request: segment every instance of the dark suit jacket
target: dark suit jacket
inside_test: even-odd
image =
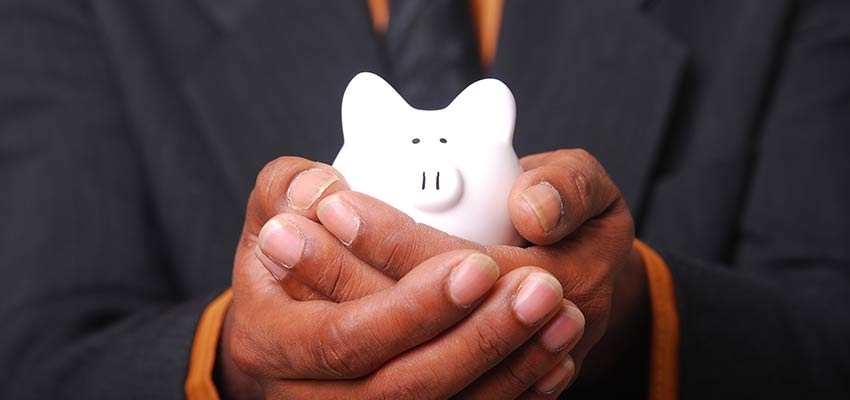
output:
[[[228,286],[235,243],[240,231],[246,200],[258,169],[278,155],[297,155],[328,162],[341,144],[339,106],[344,85],[359,71],[386,71],[364,1],[187,0],[183,1],[111,0],[5,0],[0,3],[0,313],[0,398],[180,398],[197,318],[209,300]],[[521,155],[563,147],[584,147],[599,158],[623,192],[637,223],[638,236],[662,252],[673,274],[681,322],[681,392],[684,398],[848,398],[850,394],[850,117],[850,2],[771,0],[573,0],[507,1],[496,59],[489,73],[512,87],[518,104],[516,147]]]

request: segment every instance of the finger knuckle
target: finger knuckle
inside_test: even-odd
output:
[[[380,390],[376,392],[374,398],[382,400],[394,400],[411,399],[418,400],[433,399],[438,398],[427,394],[432,390],[424,385],[411,384],[397,379],[390,379]]]
[[[607,190],[609,195],[611,195],[617,192],[616,187],[613,183],[608,175],[606,170],[600,161],[590,153],[583,149],[577,149],[574,156],[577,160],[581,170],[582,170],[590,183],[595,183],[594,187],[600,190]]]
[[[425,400],[446,398],[449,394],[444,393],[440,390],[442,381],[434,371],[428,370],[417,370],[415,374],[403,374],[399,376],[395,374],[383,374],[373,381],[372,385],[374,394],[373,398],[384,400],[417,399]]]
[[[370,398],[378,400],[392,400],[415,399],[424,399],[424,397],[419,393],[417,391],[402,387],[392,387],[377,393]]]
[[[280,171],[289,162],[290,158],[286,157],[278,157],[265,164],[258,174],[256,179],[255,186],[257,188],[266,188],[270,186],[270,184],[274,182]]]
[[[560,159],[569,159],[576,150],[582,150],[580,149],[559,149],[549,153],[551,154],[547,157],[547,161],[555,160]]]
[[[375,249],[384,253],[375,258],[380,261],[379,268],[390,276],[398,277],[401,273],[400,268],[408,263],[417,251],[418,243],[416,239],[416,234],[411,233],[419,230],[418,226],[410,220],[404,219],[397,229],[390,230],[383,238]]]
[[[583,170],[577,169],[567,170],[565,179],[567,184],[572,190],[571,196],[573,200],[571,205],[583,213],[587,212],[589,210],[592,199],[590,183],[590,179]]]
[[[577,148],[572,150],[572,155],[577,158],[581,160],[586,161],[593,159],[594,159],[594,157],[590,152],[583,148]]]
[[[312,353],[315,363],[319,369],[335,377],[349,379],[361,377],[371,372],[373,368],[368,356],[370,352],[351,334],[351,330],[341,323],[330,323],[324,325],[328,327],[314,344]]]
[[[478,349],[487,362],[492,363],[497,362],[507,357],[510,353],[514,346],[512,342],[502,330],[490,323],[486,323],[478,327],[476,340]]]
[[[599,160],[589,152],[587,150],[579,148],[571,151],[569,158],[573,159],[579,168],[585,171],[590,176],[602,175],[602,176],[606,175],[605,170]]]
[[[347,279],[344,272],[344,264],[343,253],[339,252],[334,256],[333,260],[328,262],[321,268],[317,277],[316,285],[332,299],[338,299],[345,295],[344,291],[347,287]]]
[[[275,202],[283,197],[279,193],[275,193],[275,189],[279,187],[281,179],[287,179],[287,174],[284,173],[295,160],[291,157],[278,157],[265,165],[258,174],[252,192],[252,197],[257,199],[267,212],[274,208]]]

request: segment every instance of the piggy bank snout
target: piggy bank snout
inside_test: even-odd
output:
[[[434,164],[432,165],[424,165],[413,171],[407,179],[411,180],[407,186],[413,189],[409,191],[413,205],[418,209],[425,212],[438,212],[447,210],[457,205],[463,195],[463,178],[459,170],[453,166],[444,164]]]

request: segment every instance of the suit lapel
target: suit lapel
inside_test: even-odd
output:
[[[491,74],[505,81],[515,93],[518,108],[515,140],[518,153],[522,155],[561,148],[585,148],[599,159],[622,191],[633,213],[638,214],[643,200],[643,191],[652,172],[685,63],[685,48],[639,11],[636,3],[617,0],[581,0],[508,1],[505,7],[498,48]]]
[[[201,66],[183,82],[183,90],[223,166],[232,188],[240,199],[246,199],[258,172],[266,162],[282,155],[297,155],[330,163],[341,143],[340,102],[345,85],[356,73],[366,70],[381,73],[377,47],[365,1],[343,1],[335,2],[258,0],[231,2],[216,0],[200,0],[214,18],[225,29],[224,37],[206,56]]]

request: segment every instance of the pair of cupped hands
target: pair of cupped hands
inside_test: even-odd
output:
[[[530,244],[526,247],[479,245],[414,222],[410,217],[374,198],[349,190],[343,176],[330,166],[300,158],[282,156],[264,167],[250,196],[244,228],[237,249],[232,280],[233,300],[225,318],[219,349],[217,383],[223,397],[307,399],[412,398],[555,398],[574,382],[587,358],[586,374],[601,374],[620,361],[618,356],[646,324],[646,281],[643,264],[633,246],[634,232],[632,219],[620,192],[594,157],[582,150],[561,150],[524,157],[521,162],[524,172],[517,178],[509,196],[509,212],[516,229]]]

